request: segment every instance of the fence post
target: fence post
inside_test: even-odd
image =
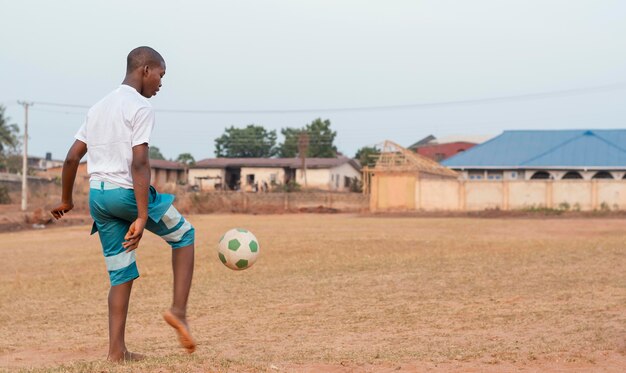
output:
[[[598,180],[593,179],[595,180],[591,180],[591,190],[592,210],[594,210],[598,209]]]
[[[417,191],[417,201],[415,201],[415,204],[414,209],[419,210],[417,211],[422,210],[423,206],[422,199],[422,181],[421,174],[417,173],[419,174],[415,177],[414,186],[416,183]],[[415,195],[415,191],[414,189],[414,193]]]
[[[552,208],[554,207],[553,194],[553,179],[552,181],[551,179],[546,181],[546,208]]]
[[[458,207],[460,211],[466,211],[466,187],[465,180],[459,180],[458,197]]]
[[[509,182],[504,180],[503,180],[502,184],[503,190],[503,209],[504,211],[508,211],[509,209]]]

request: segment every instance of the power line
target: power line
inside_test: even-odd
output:
[[[509,102],[529,100],[558,97],[563,97],[594,93],[598,93],[626,89],[626,83],[622,82],[609,85],[596,86],[562,90],[549,91],[517,95],[501,96],[473,99],[458,100],[424,103],[355,107],[331,108],[293,109],[249,110],[210,110],[188,109],[157,109],[154,111],[165,113],[194,114],[289,114],[323,112],[344,112],[419,109],[480,104]],[[36,101],[35,103],[39,105],[87,109],[91,106],[75,104],[69,104],[50,102],[42,102]]]
[[[59,113],[69,115],[79,115],[84,116],[85,114],[85,112],[84,111],[80,112],[75,112],[64,110],[45,109],[37,108],[32,108],[32,110],[39,112],[44,112]]]

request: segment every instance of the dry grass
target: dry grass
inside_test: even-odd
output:
[[[114,372],[293,371],[382,371],[435,369],[469,371],[500,371],[538,368],[620,371],[626,363],[623,346],[626,333],[626,222],[616,219],[532,220],[388,218],[341,215],[286,215],[274,216],[214,215],[189,217],[197,228],[197,265],[188,313],[200,349],[191,357],[180,352],[172,332],[159,317],[171,298],[171,277],[169,247],[150,234],[137,253],[141,277],[134,285],[126,339],[131,350],[151,355],[144,363],[116,366],[104,362],[107,346],[106,298],[108,281],[97,237],[88,237],[88,226],[0,234],[0,253],[3,257],[0,286],[0,367],[10,370],[57,372],[109,371]],[[249,271],[230,271],[218,261],[213,247],[222,233],[235,225],[251,229],[261,241],[262,258]]]

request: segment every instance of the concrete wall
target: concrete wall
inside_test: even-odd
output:
[[[56,177],[46,178],[42,177],[28,176],[27,181],[28,196],[27,197],[27,204],[29,209],[33,209],[39,207],[49,207],[60,202],[61,198],[61,185],[60,178]],[[21,175],[4,173],[0,173],[0,187],[8,191],[11,203],[20,204],[22,195],[22,184]],[[88,207],[88,191],[89,184],[87,178],[79,175],[76,179],[73,192],[75,208],[78,210],[82,210]]]
[[[185,181],[185,174],[184,170],[174,170],[155,168],[151,168],[151,184],[156,187],[164,187],[168,185],[176,185],[179,181],[181,182]]]
[[[358,212],[367,210],[368,204],[368,196],[358,193],[307,192],[283,193],[255,193],[233,192],[224,192],[220,193],[195,193],[179,198],[179,202],[189,198],[188,212],[199,213],[223,212],[270,213],[277,213],[293,211],[317,211],[321,209],[333,209],[345,212]]]
[[[350,164],[346,163],[336,167],[328,169],[307,169],[306,173],[307,179],[307,184],[309,188],[314,188],[333,191],[349,191],[350,187],[345,185],[345,176],[351,179],[355,177],[359,180],[361,179],[361,173],[353,168]],[[305,186],[303,173],[301,169],[296,169],[296,180],[301,186]]]
[[[243,186],[247,188],[246,190],[251,191],[253,185],[248,183],[248,175],[254,175],[254,182],[258,185],[259,189],[262,187],[264,182],[267,183],[268,187],[272,185],[272,178],[273,176],[276,183],[283,184],[285,179],[285,173],[283,168],[272,168],[250,167],[241,167],[241,182]]]
[[[552,200],[550,201],[546,198],[545,205],[554,208],[562,207],[568,205],[572,208],[583,210],[594,210],[594,200],[593,196],[594,192],[594,183],[590,182],[580,182],[580,180],[562,180],[555,183],[551,183],[552,187]],[[549,196],[549,187],[550,183],[545,183],[548,196]],[[602,183],[603,187],[608,186],[606,183]],[[596,204],[595,208],[599,207],[596,200]],[[619,187],[619,184],[613,184]]]
[[[330,169],[307,169],[306,171],[307,187],[311,188],[315,188],[325,190],[330,190],[330,182],[331,176]],[[296,182],[303,187],[305,186],[304,172],[300,169],[296,169]]]
[[[519,181],[510,181],[506,183],[498,183],[503,189],[508,188],[508,209],[522,209],[534,207],[546,207],[547,199],[547,181],[525,181],[521,180]],[[505,209],[503,205],[501,209]]]
[[[416,185],[416,195],[415,199],[417,204],[416,208],[431,211],[437,211],[442,210],[449,211],[458,210],[461,202],[459,198],[460,194],[458,189],[461,187],[461,183],[453,183],[445,179],[418,179]]]
[[[417,175],[410,173],[396,173],[386,174],[378,173],[372,177],[371,181],[370,208],[371,211],[385,210],[389,211],[398,210],[412,210],[416,208],[416,199]]]
[[[469,182],[465,183],[465,210],[479,210],[496,208],[501,206],[503,199],[503,190],[501,182],[477,181],[473,182]]]
[[[568,209],[586,211],[605,209],[618,210],[626,210],[626,180],[511,180],[491,181],[481,180],[433,179],[420,178],[415,175],[398,173],[386,174],[379,174],[372,176],[370,199],[370,211],[414,210],[437,211],[476,211],[488,209],[514,210],[536,208]],[[409,185],[414,182],[414,189]],[[413,196],[408,195],[412,190]]]
[[[193,169],[189,169],[188,178],[188,184],[192,186],[196,186],[202,190],[210,191],[216,189],[216,184],[224,183],[225,173],[225,169],[195,169],[191,168]],[[209,177],[206,179],[202,178]]]

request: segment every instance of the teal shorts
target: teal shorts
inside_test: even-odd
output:
[[[137,217],[137,207],[133,189],[125,189],[107,182],[91,180],[90,185],[90,192],[89,199],[90,213],[94,221],[91,234],[98,231],[110,280],[111,286],[118,285],[135,279],[140,276],[137,268],[135,250],[127,253],[122,245],[125,241],[124,237],[128,231],[131,224]],[[147,230],[161,237],[174,249],[194,244],[195,232],[193,226],[173,207],[174,196],[169,194],[159,194],[151,185],[149,195]]]

